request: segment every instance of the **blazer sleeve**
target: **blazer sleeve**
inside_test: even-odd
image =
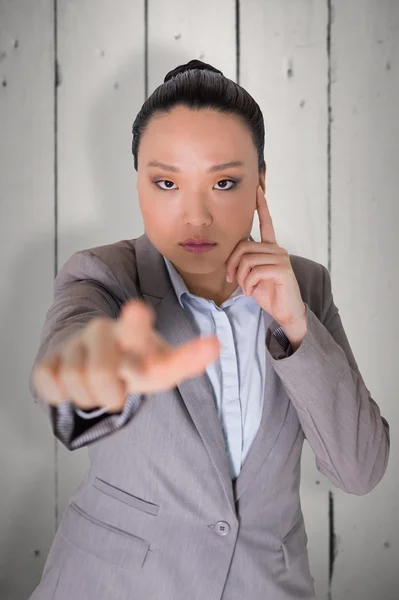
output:
[[[353,354],[342,324],[338,309],[333,300],[330,274],[324,266],[320,264],[320,284],[323,288],[323,300],[319,319],[306,302],[307,332],[299,347],[294,351],[290,345],[286,351],[272,334],[279,324],[274,320],[267,332],[266,343],[269,356],[297,412],[304,434],[315,454],[317,469],[339,488],[349,493],[360,495],[370,492],[382,478],[387,468],[390,445],[389,423],[381,416],[380,410],[365,384]]]
[[[84,415],[68,400],[57,406],[50,405],[40,397],[32,381],[32,373],[37,362],[50,355],[63,345],[69,337],[75,335],[95,317],[118,318],[123,299],[118,295],[118,283],[110,270],[99,257],[86,250],[74,253],[67,261],[56,276],[54,286],[54,300],[47,312],[41,333],[39,347],[29,376],[29,388],[34,401],[38,403],[49,417],[54,435],[70,450],[82,447],[124,426],[133,416],[141,404],[142,394],[128,394],[122,413],[109,413],[100,409]]]

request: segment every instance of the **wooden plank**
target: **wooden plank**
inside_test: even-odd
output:
[[[175,0],[171,3],[160,0],[154,0],[149,3],[148,28],[148,72],[149,94],[162,83],[167,72],[179,65],[184,64],[193,59],[198,59],[211,64],[222,71],[228,78],[235,79],[236,69],[235,22],[235,12],[234,3],[229,0],[221,0],[217,2],[210,0],[198,2],[194,0]]]
[[[54,440],[47,417],[30,396],[28,382],[47,308],[52,299],[54,270],[54,147],[53,24],[52,1],[40,0],[32,4],[17,0],[0,4],[0,179],[1,183],[0,222],[1,251],[0,256],[0,277],[2,283],[0,301],[0,334],[1,356],[0,364],[1,402],[0,436],[2,447],[0,462],[1,481],[0,520],[0,597],[5,600],[28,597],[38,582],[54,532]]]
[[[59,268],[77,250],[137,237],[143,233],[142,221],[135,190],[136,178],[131,151],[133,121],[144,100],[144,17],[143,4],[126,0],[104,0],[77,3],[63,0],[59,2],[58,19],[58,56],[60,76],[58,123],[58,199],[59,215],[58,230]],[[70,497],[82,480],[88,465],[87,448],[70,453],[58,443],[59,502],[58,513],[59,518]]]
[[[399,60],[399,4],[395,2],[368,2],[333,2],[334,18],[332,29],[332,182],[332,278],[336,299],[350,343],[366,385],[394,432],[398,430],[399,414],[397,394],[399,383],[396,348],[399,335],[397,305],[399,292],[397,246],[399,211],[397,192],[399,186],[398,155],[399,123],[398,112]],[[393,444],[387,472],[380,484],[368,495],[359,497],[341,493],[335,493],[335,525],[337,537],[337,549],[331,597],[335,600],[397,600],[399,584],[399,551],[398,486],[399,458],[397,447]]]
[[[251,94],[262,108],[266,130],[266,147],[265,156],[267,165],[266,196],[275,227],[278,243],[292,253],[307,257],[326,265],[328,261],[327,168],[327,70],[326,29],[327,11],[325,3],[317,3],[306,0],[285,3],[269,0],[261,3],[254,0],[241,3],[240,34],[240,82]],[[316,470],[313,451],[305,444],[302,461],[301,499],[308,537],[309,558],[318,598],[326,597],[328,589],[328,499],[329,481]],[[260,240],[258,225],[253,236]]]

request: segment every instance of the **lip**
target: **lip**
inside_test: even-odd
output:
[[[216,245],[216,243],[211,240],[207,238],[190,238],[181,243],[181,245],[185,246],[204,245]]]
[[[210,244],[209,243],[205,244],[189,244],[183,243],[185,244],[181,244],[184,250],[185,250],[191,253],[203,253],[208,252],[212,250],[216,247],[216,243]]]

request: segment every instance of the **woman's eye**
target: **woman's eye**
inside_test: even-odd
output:
[[[167,190],[174,189],[168,184],[174,185],[174,183],[172,181],[168,180],[160,180],[155,182],[158,187],[160,187],[158,184],[163,183],[167,186],[166,187],[162,187],[160,188],[163,189],[169,189]],[[167,184],[169,185],[166,185]]]
[[[223,190],[225,190],[232,189],[236,184],[237,183],[232,180],[226,179],[218,182],[216,185],[229,183],[234,184],[229,187],[226,187],[226,185],[222,185],[222,187],[218,189]]]

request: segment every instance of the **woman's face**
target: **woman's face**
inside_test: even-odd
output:
[[[170,260],[186,280],[193,276],[213,277],[214,289],[218,280],[225,277],[225,263],[238,243],[248,238],[251,232],[256,203],[256,189],[258,184],[265,186],[264,175],[259,174],[257,153],[248,127],[236,115],[226,115],[210,109],[192,110],[183,106],[176,106],[170,112],[153,117],[141,139],[138,154],[138,167],[137,190],[146,233],[155,247]],[[187,238],[206,237],[218,244],[208,253],[193,254],[185,250],[181,245]],[[237,166],[215,167],[230,162],[241,163]],[[156,167],[155,162],[164,164]]]

